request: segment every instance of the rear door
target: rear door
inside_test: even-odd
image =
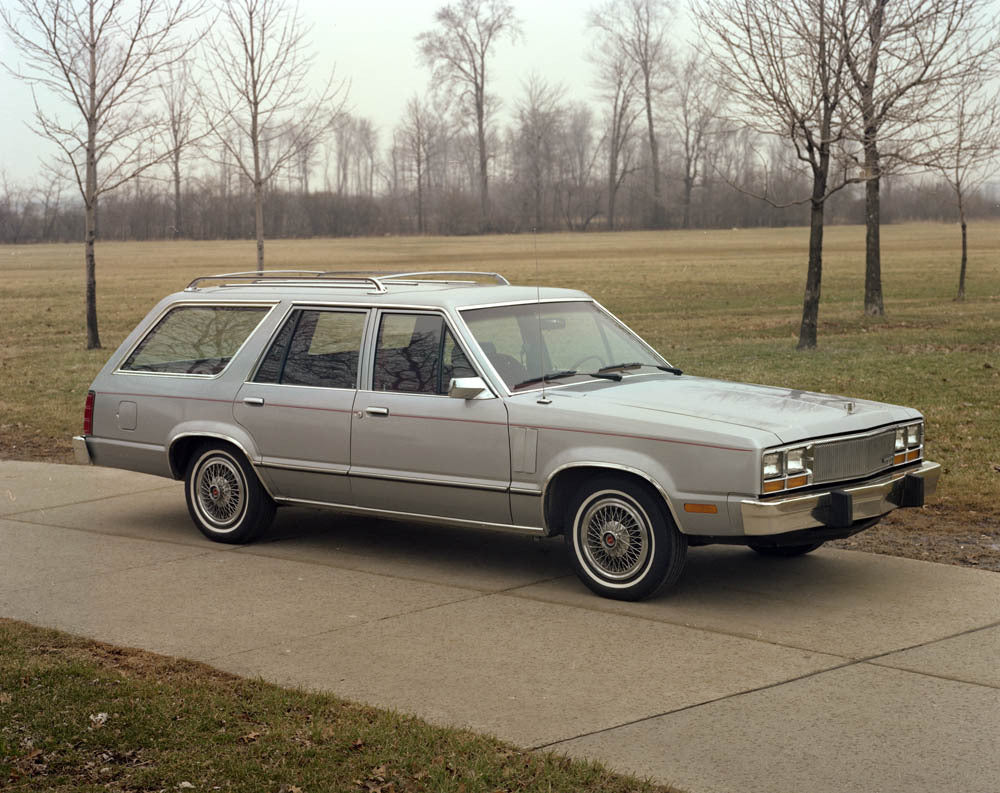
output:
[[[263,458],[262,465],[277,497],[336,504],[350,504],[352,500],[347,474],[350,462],[351,417],[358,386],[360,349],[369,312],[365,309],[307,307],[294,308],[268,348],[251,380],[243,384],[234,403],[235,419],[251,433]]]
[[[465,400],[446,396],[451,378],[478,375],[441,313],[408,311],[381,311],[376,319],[374,347],[366,377],[368,387],[358,392],[351,436],[351,483],[356,505],[380,510],[494,523],[509,523],[510,456],[505,402],[486,391],[483,398]]]

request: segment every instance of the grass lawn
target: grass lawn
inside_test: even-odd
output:
[[[795,352],[805,273],[807,229],[785,229],[529,235],[481,237],[276,240],[266,243],[268,268],[484,269],[501,271],[513,281],[575,287],[590,292],[688,373],[822,391],[912,405],[926,414],[928,455],[946,468],[933,508],[956,519],[1000,517],[1000,428],[996,411],[1000,389],[1000,222],[970,226],[968,301],[956,304],[959,233],[956,225],[908,224],[883,227],[883,274],[887,315],[879,320],[863,317],[864,229],[856,226],[827,228],[818,351]],[[182,287],[195,275],[254,268],[254,242],[98,243],[98,304],[104,350],[84,351],[82,245],[0,246],[0,382],[0,457],[69,459],[69,436],[80,431],[84,395],[94,375],[120,341],[159,298]]]
[[[543,791],[547,793],[668,793],[669,788],[610,773],[599,765],[546,754],[524,752],[502,742],[465,731],[433,727],[416,718],[350,703],[328,695],[312,694],[227,675],[200,664],[101,644],[0,618],[0,789],[13,793],[56,791],[87,793],[190,790],[259,793],[329,793],[354,790],[363,793]]]

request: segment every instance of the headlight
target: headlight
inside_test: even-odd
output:
[[[922,435],[922,424],[914,424],[909,426],[906,428],[907,434],[906,441],[908,447],[913,447],[921,445]]]
[[[765,452],[762,456],[761,479],[761,491],[767,494],[804,487],[811,483],[812,477],[813,446],[811,444],[775,451]]]
[[[791,449],[786,452],[786,474],[791,475],[798,474],[806,472],[811,466],[812,458],[812,446]]]
[[[903,427],[896,428],[895,437],[895,450],[900,451],[905,450],[906,446],[907,429]]]
[[[768,479],[783,475],[782,452],[772,452],[764,454],[763,459],[763,478]]]

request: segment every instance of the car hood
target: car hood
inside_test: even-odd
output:
[[[647,375],[628,377],[620,383],[591,384],[581,387],[578,393],[585,394],[592,410],[598,404],[605,415],[639,410],[648,419],[652,413],[712,420],[771,432],[783,443],[792,443],[803,439],[855,432],[920,416],[909,408],[867,400],[789,389],[739,383],[689,376]]]

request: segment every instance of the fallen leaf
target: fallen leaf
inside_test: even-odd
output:
[[[0,704],[8,704],[12,702],[12,695],[6,692],[0,692]]]
[[[256,742],[261,736],[261,732],[253,731],[242,736],[238,739],[240,743],[248,744]]]
[[[351,745],[351,750],[359,750],[365,746],[364,742],[360,739],[356,739]]]
[[[101,712],[96,714],[91,714],[89,717],[92,729],[98,729],[104,726],[108,719],[108,714],[105,712]]]
[[[178,789],[194,789],[195,787],[193,784],[187,781],[183,781],[178,784]]]

